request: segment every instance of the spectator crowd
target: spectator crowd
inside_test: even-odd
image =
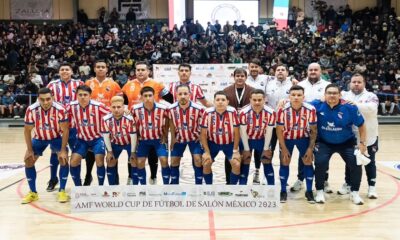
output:
[[[58,68],[61,62],[70,62],[74,70],[74,78],[85,81],[93,77],[93,64],[96,59],[107,59],[110,65],[109,75],[122,86],[128,81],[135,78],[134,66],[137,61],[146,61],[152,64],[199,63],[243,63],[255,58],[261,59],[264,74],[273,75],[276,64],[284,63],[289,66],[290,76],[300,80],[306,78],[308,65],[313,62],[318,62],[323,69],[322,79],[339,84],[346,91],[352,73],[359,72],[366,76],[367,89],[377,94],[381,104],[380,113],[385,115],[399,113],[400,67],[399,47],[400,43],[400,22],[392,8],[387,14],[376,8],[353,12],[347,5],[336,9],[327,6],[315,10],[312,19],[305,18],[303,11],[295,7],[290,9],[289,14],[288,27],[278,31],[273,20],[257,26],[252,23],[241,22],[209,23],[204,27],[197,21],[190,20],[170,30],[166,23],[158,22],[137,21],[132,9],[124,20],[114,10],[108,15],[103,7],[99,12],[99,19],[91,22],[83,10],[79,10],[77,23],[70,22],[63,24],[35,24],[28,21],[14,22],[0,22],[0,117],[23,117],[25,107],[35,99],[35,95],[40,87],[52,80],[58,78]]]

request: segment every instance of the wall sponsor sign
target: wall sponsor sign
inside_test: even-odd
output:
[[[145,0],[109,0],[109,11],[112,11],[113,8],[116,8],[117,12],[119,12],[120,16],[120,20],[125,20],[126,18],[126,14],[131,7],[134,11],[137,19],[143,19],[154,18],[154,16],[151,16],[150,11],[150,5],[149,1]]]
[[[191,64],[192,68],[190,81],[193,83],[201,86],[201,87],[207,100],[212,100],[215,92],[223,89],[233,83],[234,83],[233,75],[233,71],[237,68],[242,68],[247,69],[248,64]],[[171,82],[175,82],[179,81],[178,72],[178,65],[174,64],[167,65],[153,64],[153,75],[155,80],[162,82],[168,87]]]
[[[249,186],[205,185],[139,185],[135,186],[129,185],[120,185],[116,186],[86,186],[72,188],[71,195],[71,212],[78,212],[115,211],[127,211],[131,210],[140,211],[185,211],[208,210],[243,211],[256,211],[260,212],[271,211],[276,211],[280,209],[279,195],[280,196],[278,187],[261,185],[255,186]]]
[[[10,5],[12,6],[10,7],[11,13],[11,19],[21,20],[44,19],[52,19],[53,17],[53,1],[51,0],[11,0]]]

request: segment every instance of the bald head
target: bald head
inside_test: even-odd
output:
[[[320,80],[321,72],[321,66],[317,63],[311,63],[308,67],[308,73],[307,71],[308,79],[311,83],[319,82],[318,81]]]

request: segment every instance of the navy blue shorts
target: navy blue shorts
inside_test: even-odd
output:
[[[42,155],[44,151],[47,147],[49,145],[52,152],[58,152],[61,150],[62,140],[61,138],[57,138],[52,140],[40,140],[33,138],[32,141],[32,145],[33,151],[35,156],[42,156]]]
[[[126,150],[128,155],[128,161],[129,161],[131,154],[131,144],[122,145],[114,144],[112,142],[112,148],[113,154],[116,159],[118,159],[123,150]]]
[[[230,161],[232,160],[233,152],[234,143],[226,144],[217,144],[211,141],[208,141],[209,148],[210,150],[210,154],[213,161],[214,161],[216,156],[217,156],[220,151],[224,151],[223,152],[226,158]]]
[[[171,155],[171,157],[183,157],[183,154],[187,146],[188,144],[189,146],[189,148],[192,155],[199,154],[197,155],[201,155],[203,152],[201,145],[198,141],[189,141],[191,142],[179,143],[175,143],[172,150]]]
[[[105,153],[105,144],[103,138],[98,138],[91,141],[85,141],[81,139],[77,138],[77,143],[74,149],[73,148],[73,153],[77,153],[81,155],[83,157],[85,157],[89,149],[96,155],[104,155]]]
[[[157,156],[160,157],[168,157],[168,153],[167,149],[166,144],[162,144],[159,139],[157,140],[140,140],[139,143],[137,150],[137,157],[148,157],[150,149],[153,147],[156,149]]]

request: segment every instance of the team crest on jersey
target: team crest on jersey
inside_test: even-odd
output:
[[[213,125],[217,124],[216,123],[216,117],[214,116],[212,116],[211,120]]]
[[[218,130],[218,135],[223,135],[223,130],[224,129],[220,128]]]
[[[318,89],[318,92],[320,92],[324,89],[322,87]]]
[[[159,116],[155,116],[155,120],[159,120],[161,118]]]
[[[175,117],[178,121],[179,119],[180,118],[178,113],[176,111],[175,113]]]
[[[76,93],[76,89],[72,89],[72,92],[75,93]]]
[[[134,91],[135,89],[135,85],[131,85],[130,87],[130,91]]]
[[[341,119],[343,118],[343,113],[342,112],[338,112],[338,118]]]
[[[98,94],[98,98],[102,99],[103,97],[104,99],[104,94],[100,93]]]
[[[139,117],[142,121],[144,119],[144,115],[141,113],[139,113]]]
[[[43,128],[45,130],[49,130],[50,129],[50,125],[48,123],[44,123]]]
[[[190,115],[190,120],[194,120],[195,118],[195,116],[194,115]]]
[[[82,126],[88,126],[88,120],[87,119],[83,119],[82,122]]]
[[[107,86],[106,89],[106,91],[110,92],[109,91],[111,90],[109,86]]]
[[[36,112],[36,119],[39,120],[40,120],[40,113],[38,112]]]
[[[95,84],[93,83],[94,82],[90,83],[90,88],[93,89],[95,88]]]
[[[124,129],[128,128],[126,127],[128,126],[124,124],[122,127]]]
[[[70,96],[65,96],[64,98],[65,102],[69,103],[70,101]]]
[[[57,87],[56,89],[57,93],[60,93],[61,91],[60,87]]]
[[[153,124],[151,122],[147,124],[148,128],[149,129],[153,129]]]
[[[112,122],[110,122],[109,125],[111,127],[113,127],[114,123]]]

